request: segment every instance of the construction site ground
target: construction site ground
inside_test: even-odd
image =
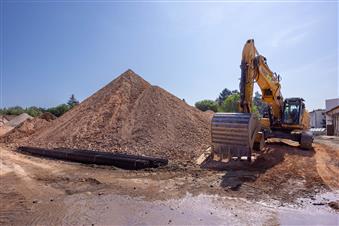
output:
[[[245,161],[228,164],[211,161],[204,163],[202,167],[190,163],[176,165],[174,162],[163,168],[135,171],[128,171],[105,166],[87,165],[28,156],[16,152],[8,145],[0,144],[1,155],[0,218],[0,224],[21,225],[94,225],[161,225],[168,224],[177,225],[181,224],[204,225],[222,224],[243,225],[255,224],[266,225],[289,224],[309,224],[338,225],[339,177],[339,139],[331,137],[316,137],[313,151],[305,151],[279,141],[272,141],[256,161],[250,165]]]

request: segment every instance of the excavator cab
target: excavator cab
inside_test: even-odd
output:
[[[282,118],[282,124],[287,125],[301,125],[302,115],[304,111],[305,107],[304,100],[301,98],[287,98],[286,100],[285,98],[284,104]]]

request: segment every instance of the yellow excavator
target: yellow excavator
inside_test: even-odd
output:
[[[281,84],[280,86],[281,77],[270,70],[265,57],[259,54],[254,44],[254,40],[250,39],[245,43],[242,53],[240,87],[240,93],[239,112],[233,113],[215,113],[212,119],[211,127],[212,149],[212,155],[216,154],[222,159],[240,158],[245,156],[250,162],[253,151],[259,151],[263,149],[266,140],[270,138],[278,138],[287,139],[299,142],[301,148],[306,149],[312,149],[313,136],[309,129],[309,116],[302,98],[298,97],[284,99],[281,92]],[[252,112],[254,83],[257,83],[262,93],[262,101],[268,105],[267,114],[260,118]]]

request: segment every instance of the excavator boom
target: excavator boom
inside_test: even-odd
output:
[[[282,95],[280,89],[281,89],[280,82],[280,77],[271,71],[267,64],[265,57],[259,54],[254,44],[254,40],[250,38],[246,43],[243,49],[242,56],[241,64],[240,93],[240,112],[252,112],[253,92],[253,88],[255,81],[261,90],[263,102],[271,106],[272,110],[273,120],[273,124],[279,123],[281,120],[281,111],[284,103]]]

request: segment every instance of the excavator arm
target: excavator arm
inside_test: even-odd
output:
[[[261,91],[262,95],[262,99],[264,103],[268,104],[272,108],[273,124],[277,124],[281,122],[282,116],[281,110],[284,104],[282,95],[280,89],[280,80],[279,76],[272,72],[268,66],[266,62],[266,58],[258,53],[254,44],[254,40],[250,38],[246,43],[243,49],[242,56],[241,65],[240,94],[240,98],[239,111],[245,113],[252,112],[253,98],[253,87],[255,82],[257,83]]]

